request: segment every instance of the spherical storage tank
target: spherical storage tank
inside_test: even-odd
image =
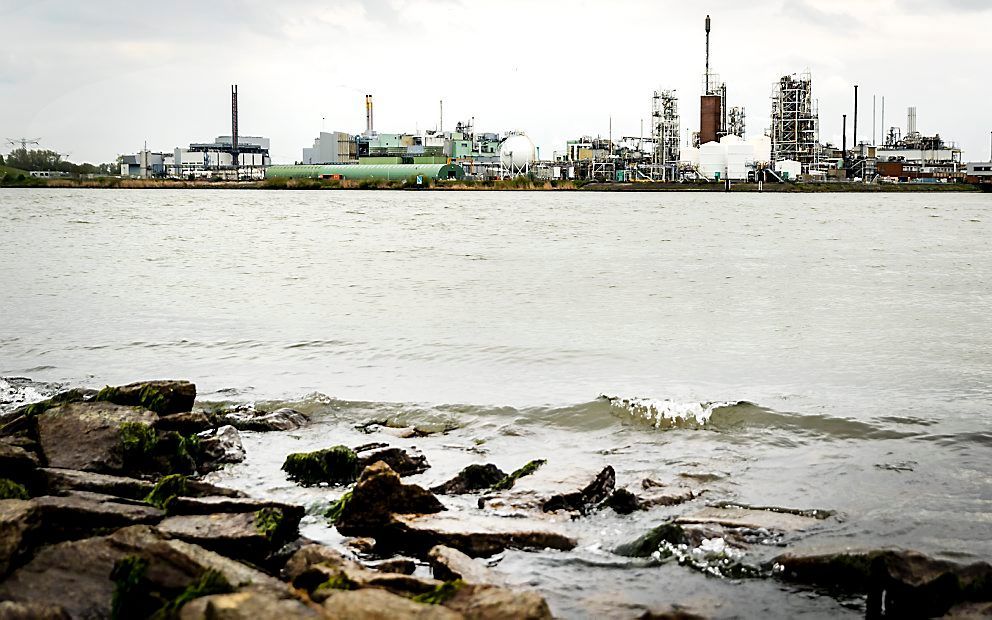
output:
[[[509,169],[522,169],[532,164],[536,159],[535,146],[529,137],[523,134],[519,134],[510,136],[504,140],[500,147],[500,159],[503,166]]]

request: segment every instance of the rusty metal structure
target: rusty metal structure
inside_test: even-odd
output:
[[[717,141],[727,134],[727,88],[725,83],[720,82],[719,76],[711,71],[710,60],[710,47],[711,19],[708,14],[705,21],[706,45],[705,68],[702,94],[700,102],[700,121],[699,144]]]

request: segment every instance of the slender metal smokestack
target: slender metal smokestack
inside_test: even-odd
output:
[[[846,113],[843,117],[842,150],[842,161],[845,171],[846,176],[847,164],[847,117]]]
[[[856,150],[858,146],[858,85],[854,85],[854,109],[853,132],[853,145]]]
[[[232,164],[236,170],[239,165],[239,150],[238,127],[238,89],[237,85],[232,85]]]
[[[374,129],[373,118],[373,104],[372,97],[369,93],[366,96],[366,103],[367,123],[366,132],[369,136],[372,134]]]
[[[705,90],[704,94],[709,94],[711,89],[710,78],[710,43],[711,19],[708,14],[705,21],[706,44],[705,67]]]

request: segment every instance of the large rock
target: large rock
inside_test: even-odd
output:
[[[323,604],[325,618],[332,620],[460,620],[466,616],[443,606],[418,603],[404,597],[379,589],[364,589],[360,590],[334,590],[329,592]]]
[[[45,487],[49,494],[60,494],[67,491],[86,491],[136,500],[142,500],[155,488],[152,482],[133,478],[68,469],[44,468],[39,471],[43,478]]]
[[[385,463],[401,477],[411,476],[422,473],[430,467],[425,456],[418,454],[412,454],[400,448],[387,448],[371,451],[367,454],[359,454],[358,459],[359,472],[380,461]]]
[[[451,495],[462,494],[490,489],[508,476],[494,464],[473,464],[466,467],[450,480],[440,485],[430,488],[435,493]]]
[[[606,500],[615,489],[615,472],[612,466],[607,466],[587,485],[580,490],[570,493],[554,495],[543,504],[542,509],[545,513],[561,510],[573,511],[585,514],[591,508]]]
[[[868,592],[868,617],[934,617],[943,615],[960,602],[992,602],[992,566],[985,562],[966,565],[935,559],[913,551],[891,550],[874,550],[806,555],[793,553],[778,556],[773,562],[774,572],[785,580],[858,592]]]
[[[262,620],[266,619],[297,620],[318,619],[325,617],[317,608],[311,607],[301,601],[279,596],[271,592],[246,591],[233,593],[208,596],[195,599],[182,607],[178,615],[178,620]]]
[[[478,501],[479,507],[512,514],[521,513],[543,513],[546,504],[553,509],[567,509],[570,499],[582,504],[582,494],[587,488],[592,495],[598,482],[612,491],[610,472],[613,468],[603,469],[586,466],[582,464],[559,467],[544,465],[544,461],[532,461],[514,472],[495,485],[492,490],[481,495]]]
[[[295,410],[288,408],[283,408],[270,412],[259,412],[250,407],[241,407],[222,415],[222,419],[242,431],[264,432],[269,431],[286,431],[299,429],[309,423],[309,417]]]
[[[39,470],[43,481],[43,485],[49,494],[63,494],[67,491],[86,491],[135,500],[145,501],[156,485],[149,481],[126,477],[64,469],[45,468]],[[216,486],[199,480],[186,479],[182,496],[202,498],[213,497],[241,498],[245,497],[243,492]]]
[[[552,616],[548,604],[539,594],[532,592],[517,592],[498,587],[485,585],[463,584],[450,599],[444,601],[443,605],[461,614],[466,618],[482,620],[550,620]]]
[[[154,449],[157,439],[153,425],[157,417],[154,413],[140,408],[100,402],[101,403],[70,403],[54,407],[39,415],[36,422],[39,442],[48,465],[52,467],[109,473],[120,473],[133,463],[144,461]]]
[[[121,584],[140,583],[142,591],[129,593],[153,592],[171,598],[200,583],[208,573],[218,575],[229,588],[246,588],[276,592],[287,592],[285,584],[249,567],[191,544],[169,539],[147,525],[120,529],[112,535],[56,544],[40,549],[29,562],[17,570],[0,585],[0,600],[61,607],[73,618],[110,618],[114,592],[119,586],[111,575],[116,574]],[[140,574],[121,575],[120,567],[128,565],[145,567]]]
[[[157,528],[165,534],[192,543],[228,556],[258,564],[264,564],[284,545],[298,536],[298,525],[303,511],[291,510],[270,506],[251,512],[241,512],[183,515],[170,517],[162,521]]]
[[[440,545],[431,549],[428,555],[435,578],[447,581],[460,580],[474,584],[499,585],[505,581],[480,561],[472,558],[456,549]]]
[[[312,486],[324,483],[335,484],[347,484],[355,480],[360,471],[358,464],[358,458],[355,452],[346,446],[334,446],[334,447],[306,453],[294,453],[287,456],[281,469],[286,473],[289,479],[304,486]]]
[[[95,400],[110,402],[119,405],[141,407],[162,416],[191,411],[196,397],[196,386],[187,381],[159,380],[133,383],[128,385],[115,387],[107,386],[96,395]]]
[[[404,476],[419,474],[430,467],[423,455],[409,453],[402,449],[374,446],[370,449],[366,446],[360,447],[361,453],[345,446],[334,447],[307,453],[295,453],[287,456],[282,467],[290,479],[304,486],[311,486],[319,484],[347,484],[353,482],[363,470],[378,462],[383,462],[399,475]]]
[[[11,499],[0,501],[0,581],[5,577],[14,565],[31,550],[34,545],[34,539],[39,523],[37,516],[37,508],[33,502],[22,500]]]
[[[107,533],[126,526],[157,523],[166,515],[163,511],[142,502],[83,491],[73,491],[61,496],[44,496],[31,500],[37,509],[37,514],[41,523],[42,533],[46,542],[61,541]]]
[[[218,426],[203,411],[188,411],[159,417],[156,423],[156,428],[163,431],[172,431],[180,433],[184,435],[190,435],[208,431]]]
[[[198,434],[201,462],[210,464],[210,468],[229,463],[239,463],[245,460],[246,453],[241,440],[239,432],[235,427],[227,425],[216,429],[212,429]]]
[[[24,484],[33,482],[35,478],[35,470],[39,467],[40,462],[37,456],[23,447],[7,441],[0,441],[0,477],[9,478]]]
[[[392,514],[427,514],[445,511],[444,507],[433,494],[419,486],[403,484],[398,474],[385,463],[379,462],[366,468],[349,496],[339,504],[335,521],[337,528],[342,534],[350,536],[362,536],[366,535],[378,538],[383,535],[397,534],[393,527]]]
[[[488,557],[507,549],[536,550],[550,549],[571,550],[577,545],[576,540],[547,528],[545,523],[534,519],[512,518],[484,515],[464,518],[448,514],[436,515],[393,515],[392,520],[399,537],[386,543],[417,553],[424,553],[438,545],[451,547],[473,557]]]

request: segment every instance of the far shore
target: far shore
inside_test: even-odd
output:
[[[331,190],[484,191],[588,191],[611,192],[724,192],[815,193],[879,193],[988,192],[992,187],[965,183],[886,183],[872,184],[835,182],[815,183],[758,183],[734,182],[728,188],[722,183],[698,182],[672,183],[650,182],[627,182],[546,181],[523,178],[494,181],[430,181],[422,186],[407,180],[352,180],[292,179],[279,178],[250,181],[210,180],[137,179],[112,177],[89,179],[45,179],[19,176],[14,179],[9,176],[0,179],[0,188],[33,188],[134,189],[216,189],[265,190]]]

